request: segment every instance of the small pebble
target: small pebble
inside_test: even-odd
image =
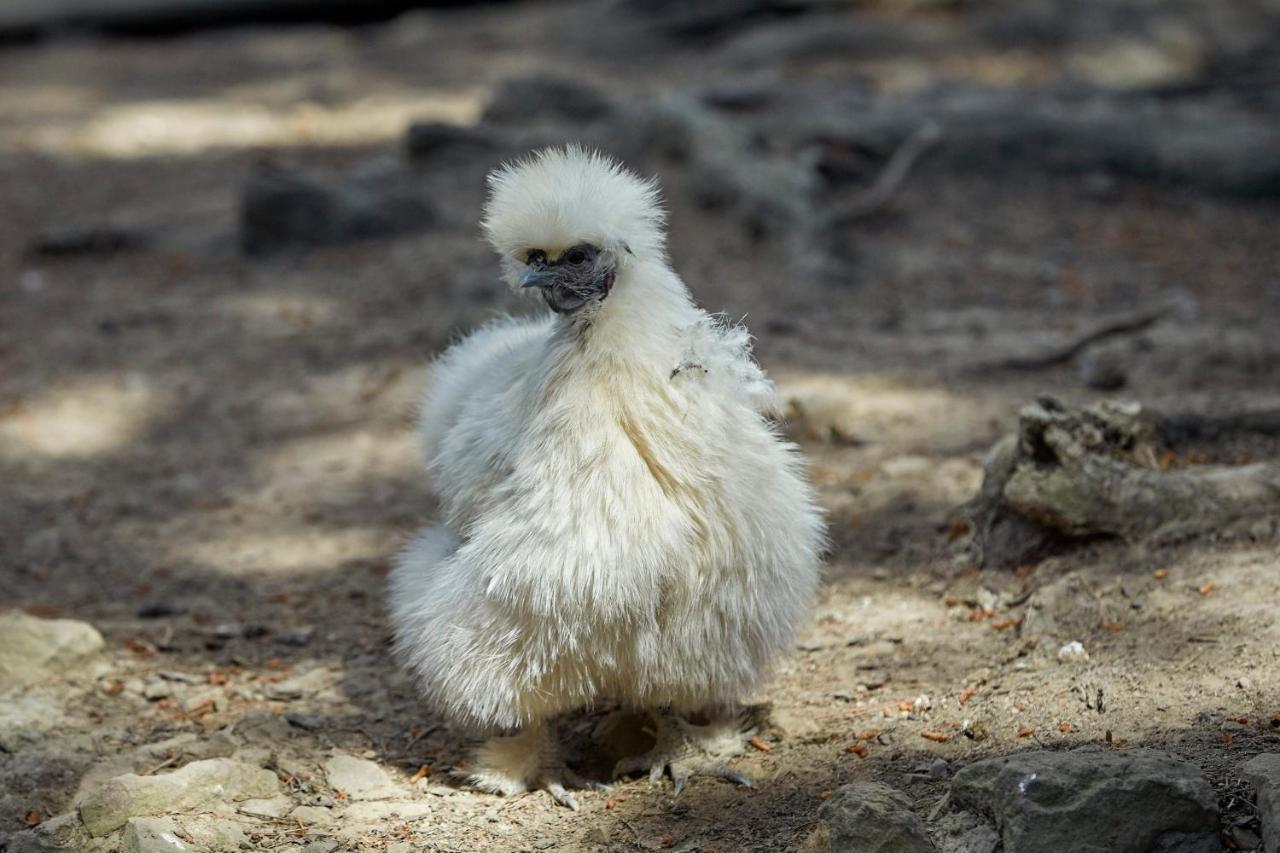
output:
[[[1082,643],[1078,641],[1072,641],[1062,646],[1057,653],[1058,660],[1062,662],[1081,662],[1089,660],[1089,656]]]

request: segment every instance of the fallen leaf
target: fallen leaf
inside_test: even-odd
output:
[[[1234,722],[1243,725],[1247,725],[1248,718],[1244,716],[1232,716],[1226,718],[1227,721]]]
[[[958,701],[961,706],[965,705],[969,700],[977,695],[978,691],[972,688],[965,688],[960,695]]]
[[[1233,741],[1233,735],[1229,733],[1224,732],[1221,736],[1221,743],[1225,745],[1230,745]]]
[[[1072,727],[1070,723],[1066,722],[1061,722],[1059,726],[1059,731],[1063,733],[1069,733],[1072,731]]]
[[[426,764],[422,764],[410,779],[410,784],[415,784],[430,775],[431,771],[430,765]]]
[[[824,800],[830,798],[833,793],[831,790],[825,790],[819,793],[819,798]]]
[[[1035,727],[1028,726],[1021,729],[1016,733],[1017,738],[1022,738],[1030,736],[1034,734],[1036,730]]]
[[[1165,580],[1168,576],[1168,571],[1165,569],[1158,569],[1153,572],[1153,578],[1159,581]]]
[[[29,810],[24,816],[24,821],[29,825],[33,826],[38,824],[42,821],[42,817],[41,813],[35,810]]]
[[[879,736],[880,731],[876,729],[869,729],[855,734],[855,738],[859,740],[866,741],[874,740]]]
[[[994,621],[991,623],[991,627],[997,631],[1003,631],[1021,624],[1022,618],[1009,618],[1004,620]]]
[[[941,743],[946,742],[950,739],[950,736],[942,732],[924,731],[921,736],[928,740]]]
[[[967,617],[968,621],[973,622],[977,622],[989,618],[994,615],[994,610],[990,608],[978,608],[970,611]]]
[[[1099,628],[1101,629],[1116,632],[1121,631],[1125,628],[1122,623],[1104,620],[1099,622]]]
[[[1204,596],[1208,596],[1214,589],[1215,585],[1213,581],[1207,581],[1198,588],[1199,595]]]
[[[757,750],[764,752],[771,752],[772,747],[758,737],[754,737],[749,740],[750,745]]]
[[[866,758],[869,751],[867,745],[860,743],[854,743],[847,746],[845,751],[848,753],[857,755],[861,758]]]

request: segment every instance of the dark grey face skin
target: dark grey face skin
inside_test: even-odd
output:
[[[615,271],[612,265],[602,263],[598,247],[583,243],[566,250],[556,262],[549,262],[541,249],[532,249],[528,252],[525,269],[520,278],[521,287],[539,287],[547,304],[557,314],[573,315],[592,303],[602,302],[608,295],[614,283]]]

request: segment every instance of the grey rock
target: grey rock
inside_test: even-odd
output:
[[[91,835],[102,836],[124,826],[131,817],[155,815],[186,809],[204,807],[219,803],[275,796],[279,791],[278,779],[271,771],[225,758],[217,758],[194,762],[172,773],[154,776],[122,775],[107,781],[80,801],[78,808],[81,819]]]
[[[549,121],[588,122],[607,117],[612,111],[612,106],[605,96],[594,88],[577,81],[549,75],[538,74],[511,78],[499,83],[483,114],[484,121],[502,124],[523,124]]]
[[[935,823],[933,829],[933,839],[940,853],[995,853],[1000,844],[1000,836],[990,822],[971,812],[963,811],[948,813]]]
[[[823,805],[819,812],[820,824],[805,840],[801,848],[806,853],[933,853],[936,849],[927,836],[922,822],[910,809],[910,802],[902,793],[880,783],[858,782],[843,786]]]
[[[0,701],[0,752],[15,753],[39,742],[63,723],[65,716],[60,706],[48,698],[36,695],[24,695]]]
[[[1280,853],[1280,753],[1266,753],[1254,757],[1242,767],[1242,774],[1257,790],[1257,803],[1261,818],[1263,846],[1265,853]]]
[[[123,853],[170,853],[170,851],[187,851],[192,848],[178,836],[176,826],[171,820],[164,818],[131,818],[126,825],[122,840]]]
[[[1160,837],[1173,832],[1199,836],[1216,836],[1219,821],[1217,799],[1208,781],[1197,767],[1161,752],[1142,750],[1125,753],[1080,750],[1072,752],[1035,751],[979,761],[958,771],[951,789],[951,800],[957,807],[985,814],[994,820],[1006,851],[1013,853],[1047,853],[1066,850],[1117,853],[1142,853],[1155,849]]]
[[[78,815],[73,812],[54,817],[44,821],[33,829],[13,834],[7,840],[7,853],[54,853],[58,851],[85,851],[91,849],[93,845]]]
[[[1113,391],[1124,387],[1128,381],[1128,375],[1125,369],[1125,357],[1116,349],[1103,349],[1093,352],[1089,352],[1081,357],[1077,370],[1079,378],[1085,386],[1094,390]]]
[[[464,155],[482,154],[500,149],[505,145],[498,129],[483,125],[477,126],[468,126],[439,122],[423,122],[411,125],[406,135],[406,146],[410,157],[421,160],[452,158]]]
[[[276,745],[290,738],[290,724],[279,715],[266,710],[255,710],[247,714],[233,725],[234,734],[248,744]]]
[[[143,249],[150,244],[147,235],[136,229],[110,224],[83,224],[65,226],[49,229],[38,236],[31,248],[32,254],[45,257],[70,257],[94,255],[107,255]]]
[[[293,806],[293,802],[288,797],[281,795],[276,797],[245,800],[237,809],[240,813],[258,817],[275,818],[281,818],[288,814]]]
[[[143,696],[149,700],[157,700],[171,696],[173,691],[172,685],[162,678],[156,678],[145,683],[143,691]]]
[[[296,807],[290,814],[291,818],[306,826],[322,826],[332,823],[334,819],[332,810],[325,807],[304,805]]]
[[[242,249],[249,254],[267,254],[293,248],[339,244],[366,239],[411,233],[432,226],[438,218],[433,206],[411,186],[403,174],[379,164],[360,170],[338,181],[273,164],[261,164],[252,173],[242,189],[240,204],[240,240]]]
[[[401,792],[382,768],[374,762],[346,754],[338,754],[326,761],[323,768],[330,787],[343,791],[353,800],[374,800],[385,799],[398,796]]]
[[[302,848],[302,853],[332,853],[339,848],[338,842],[330,839],[311,841],[306,846]],[[390,853],[399,845],[407,845],[407,842],[396,842],[387,848],[388,853]]]
[[[65,619],[39,619],[17,610],[0,614],[0,690],[44,681],[51,677],[62,675],[83,664],[103,649],[105,643],[100,633],[88,623]]]

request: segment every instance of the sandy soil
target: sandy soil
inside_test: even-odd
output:
[[[421,708],[389,657],[381,591],[389,560],[433,510],[411,432],[413,404],[433,352],[497,311],[521,309],[499,286],[476,226],[486,158],[415,173],[445,215],[441,227],[413,236],[253,261],[236,253],[235,209],[239,184],[263,155],[334,171],[377,155],[398,157],[407,120],[474,121],[494,80],[538,68],[592,77],[619,99],[739,78],[743,35],[698,51],[638,37],[632,54],[555,33],[581,7],[568,3],[421,14],[364,30],[223,31],[163,41],[61,41],[0,51],[0,193],[7,211],[0,228],[0,580],[5,605],[90,621],[108,638],[106,663],[59,686],[69,718],[23,789],[4,792],[0,832],[66,810],[94,764],[185,731],[204,737],[257,711],[289,716],[288,736],[266,744],[297,781],[294,798],[337,805],[317,768],[335,748],[374,758],[403,784],[403,802],[430,805],[412,818],[371,813],[310,834],[339,837],[345,850],[381,850],[401,839],[427,850],[583,849],[781,850],[812,827],[824,793],[851,779],[878,778],[905,791],[927,815],[946,788],[922,770],[939,757],[955,765],[1010,750],[1098,743],[1159,746],[1200,764],[1215,784],[1227,816],[1249,813],[1235,769],[1280,740],[1280,550],[1272,525],[1250,538],[1159,547],[1100,541],[1014,572],[979,571],[948,533],[949,512],[977,491],[984,451],[1014,424],[1018,406],[1044,391],[1080,402],[1098,398],[1069,366],[1026,374],[966,370],[990,354],[1048,345],[1116,312],[1175,296],[1178,316],[1117,345],[1130,383],[1115,395],[1174,410],[1280,406],[1280,245],[1276,207],[1114,178],[1085,181],[1022,169],[988,173],[919,167],[888,214],[846,231],[854,277],[839,283],[790,279],[783,258],[669,184],[674,263],[703,305],[748,318],[762,362],[805,415],[794,423],[830,517],[832,548],[814,620],[766,693],[776,718],[740,766],[759,781],[752,791],[699,779],[678,799],[639,779],[584,795],[575,815],[537,794],[506,800],[461,790],[447,778],[464,745]],[[777,74],[856,79],[888,91],[941,77],[1018,85],[1091,73],[1075,41],[1044,52],[993,47],[958,37],[954,49],[778,62]],[[73,222],[128,222],[155,238],[147,251],[51,261],[26,251],[38,233]],[[944,13],[880,4],[872,23],[945,40],[960,26]],[[243,818],[260,849],[294,849],[308,833],[295,823]],[[192,676],[151,701],[136,691],[161,670]],[[1078,639],[1090,653],[1087,664],[1059,663],[1058,647]],[[1183,72],[1174,49],[1154,53]],[[301,678],[298,694],[271,688]],[[581,734],[594,717],[566,721]]]

